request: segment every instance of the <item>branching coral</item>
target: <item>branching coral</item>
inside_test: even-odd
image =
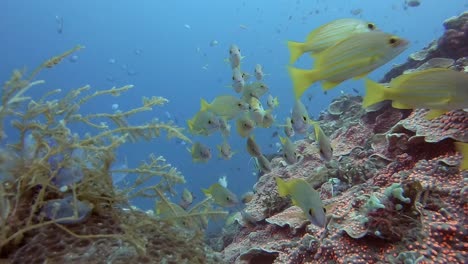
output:
[[[131,85],[99,91],[89,94],[90,86],[84,86],[69,92],[59,99],[50,100],[60,94],[62,90],[51,90],[36,101],[25,95],[28,90],[45,81],[32,81],[42,69],[53,67],[64,58],[83,47],[78,46],[45,62],[28,76],[24,76],[23,72],[15,71],[9,81],[3,87],[0,110],[0,140],[6,148],[0,150],[0,223],[0,255],[8,257],[20,248],[27,248],[32,245],[23,244],[39,233],[52,230],[64,232],[78,241],[87,241],[88,248],[95,246],[97,240],[125,241],[138,255],[159,256],[162,262],[168,253],[155,252],[163,247],[149,245],[147,240],[136,227],[144,229],[157,223],[158,219],[133,210],[125,211],[121,208],[127,207],[130,199],[136,197],[149,197],[161,200],[164,192],[173,192],[174,186],[185,182],[183,175],[162,157],[151,154],[148,161],[141,164],[138,168],[125,170],[131,174],[136,175],[128,189],[116,191],[113,185],[109,170],[115,158],[114,153],[125,141],[149,140],[166,132],[168,138],[175,137],[188,142],[191,140],[183,134],[183,129],[172,123],[165,123],[155,120],[143,125],[129,125],[128,119],[136,114],[167,103],[167,99],[160,97],[143,98],[143,105],[126,112],[117,112],[112,114],[102,113],[83,115],[79,113],[80,107],[93,99],[106,95],[118,96],[134,87]],[[107,219],[122,219],[116,230],[103,233],[99,225],[83,233],[77,233],[81,222],[90,223],[87,218],[94,224],[100,217]],[[195,215],[206,220],[212,216],[225,215],[225,212],[211,210],[210,202],[204,202],[188,213],[191,217]],[[9,129],[18,131],[19,138],[18,142],[6,142],[5,120],[12,120]],[[82,136],[72,131],[71,127],[73,123],[89,125],[90,130],[86,135]],[[65,255],[56,256],[55,252],[67,253],[55,248],[54,261],[64,262]],[[159,178],[155,186],[148,186],[151,178]],[[176,241],[178,235],[161,239]],[[43,254],[42,261],[53,260]],[[163,234],[160,230],[164,227],[158,223],[158,233]],[[202,263],[204,258],[198,258]]]

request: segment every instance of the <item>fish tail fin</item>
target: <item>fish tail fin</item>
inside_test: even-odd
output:
[[[362,105],[365,108],[380,102],[386,100],[385,95],[385,90],[386,88],[382,85],[369,79],[365,79],[365,94]]]
[[[295,99],[299,99],[302,95],[309,87],[311,85],[320,79],[319,72],[316,70],[308,70],[300,69],[289,66],[288,69],[290,75],[293,82],[293,87],[295,98]]]
[[[200,111],[207,111],[209,109],[210,105],[205,99],[201,98],[200,103],[201,106]]]
[[[288,48],[290,52],[290,59],[289,63],[292,64],[300,58],[304,52],[304,48],[305,44],[304,43],[289,41],[287,43]]]
[[[468,143],[456,142],[454,143],[457,151],[461,153],[463,157],[461,161],[460,168],[460,170],[468,170]]]
[[[287,183],[285,181],[278,177],[275,177],[275,180],[277,184],[279,195],[282,197],[287,196],[289,193],[287,186]]]
[[[209,189],[202,189],[203,193],[207,196],[211,196],[211,193]]]

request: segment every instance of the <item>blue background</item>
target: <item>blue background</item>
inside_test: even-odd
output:
[[[419,7],[403,9],[403,0],[383,1],[367,0],[357,1],[305,0],[257,1],[191,0],[151,1],[102,1],[2,0],[0,4],[2,14],[0,18],[0,79],[7,81],[13,69],[26,67],[30,71],[47,59],[80,44],[87,48],[76,53],[76,62],[66,60],[51,70],[45,69],[37,78],[47,80],[45,85],[35,87],[30,93],[37,96],[51,89],[60,88],[65,91],[89,84],[95,89],[104,89],[134,83],[134,89],[120,97],[101,97],[82,108],[82,113],[112,112],[111,105],[117,102],[124,111],[140,106],[142,96],[163,96],[170,100],[169,104],[131,119],[132,124],[144,123],[155,117],[165,120],[176,118],[180,126],[186,127],[186,121],[198,111],[201,97],[211,100],[218,95],[235,93],[225,86],[230,85],[231,67],[225,62],[230,44],[238,44],[245,58],[242,62],[242,69],[253,74],[254,64],[261,63],[268,75],[265,79],[272,95],[280,97],[280,107],[276,110],[277,120],[282,123],[285,117],[289,115],[293,102],[291,83],[286,71],[289,55],[286,45],[286,40],[303,41],[311,30],[334,19],[352,17],[351,10],[362,9],[361,17],[376,24],[381,30],[393,33],[410,40],[411,44],[407,51],[369,76],[377,81],[395,64],[404,62],[409,54],[419,50],[443,33],[442,21],[467,9],[468,2],[459,0],[423,0]],[[227,175],[230,189],[239,195],[251,189],[256,180],[245,147],[245,140],[237,136],[234,123],[229,143],[237,153],[230,161],[218,160],[216,146],[223,141],[219,134],[209,137],[190,137],[211,146],[213,157],[207,164],[194,164],[184,145],[161,138],[152,141],[125,145],[118,151],[121,161],[126,155],[130,167],[138,166],[151,152],[165,156],[169,162],[180,169],[186,178],[188,188],[200,199],[203,195],[200,190],[216,182],[221,175]],[[362,81],[348,81],[325,95],[317,85],[305,93],[314,97],[311,102],[302,97],[312,116],[316,117],[340,91],[352,93],[351,87],[363,91]],[[274,129],[256,129],[255,134],[264,153],[275,152],[278,139],[270,137]],[[296,65],[307,69],[311,64],[311,59],[304,55]],[[62,35],[57,33],[56,16],[62,17],[64,22]],[[139,204],[146,209],[152,208],[152,203],[147,202]],[[217,40],[219,45],[209,46],[212,40]],[[9,130],[10,139],[14,139],[14,132]],[[115,59],[115,63],[109,63],[109,59]],[[207,64],[208,70],[202,69]]]

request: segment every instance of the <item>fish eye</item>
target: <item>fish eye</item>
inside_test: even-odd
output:
[[[367,25],[368,29],[373,30],[375,29],[375,25],[372,23],[368,23]]]
[[[303,116],[303,120],[306,121],[307,121],[307,117],[305,116]]]
[[[394,45],[398,44],[398,39],[395,37],[391,37],[389,40],[389,44],[393,46],[396,46]]]
[[[294,122],[291,118],[291,122],[290,120],[291,124],[294,124]]]
[[[326,211],[326,208],[323,208],[323,212],[326,213],[327,209]]]
[[[212,124],[212,121],[210,120],[208,120],[208,124]]]
[[[235,80],[235,78],[236,77],[232,76],[232,80]]]
[[[308,211],[308,213],[311,217],[313,214],[314,213],[312,208],[311,207]]]
[[[227,199],[225,200],[230,201],[230,198],[228,197],[225,198]]]

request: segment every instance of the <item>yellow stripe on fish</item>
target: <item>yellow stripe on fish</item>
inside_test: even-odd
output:
[[[312,52],[312,57],[319,53],[334,45],[352,35],[358,33],[376,30],[376,26],[372,23],[357,19],[345,18],[347,19],[339,19],[328,23],[319,27],[311,32],[304,43],[288,41],[288,47],[290,51],[290,64],[293,64],[303,53]]]
[[[406,49],[408,41],[393,35],[378,31],[372,31],[355,34],[338,43],[317,55],[314,68],[310,70],[298,69],[293,67],[289,67],[289,73],[293,82],[294,92],[296,99],[300,98],[303,93],[314,83],[318,81],[322,81],[322,89],[329,90],[344,81],[353,78],[360,78],[365,76],[372,71],[386,63]]]
[[[366,94],[363,101],[363,106],[365,108],[385,100],[391,100],[393,108],[402,109],[407,109],[426,108],[431,110],[425,117],[431,119],[439,116],[448,111],[452,110],[468,108],[468,74],[449,69],[435,68],[402,75],[392,80],[389,84],[389,89],[383,85],[369,80],[365,81]]]

